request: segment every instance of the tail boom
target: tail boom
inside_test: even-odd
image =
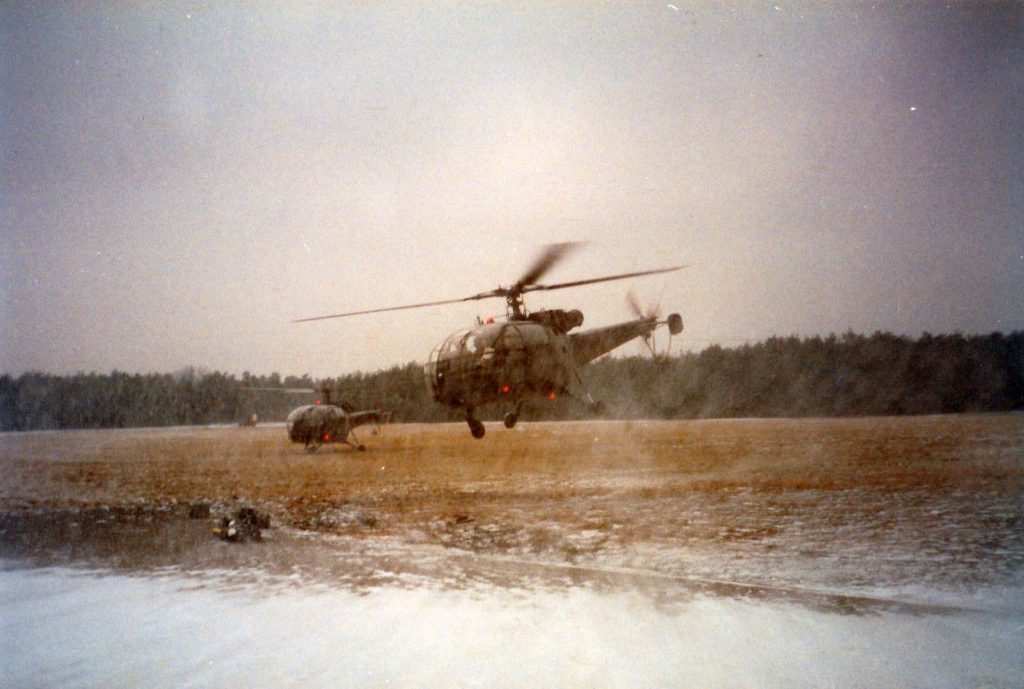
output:
[[[648,336],[658,327],[659,323],[656,318],[645,318],[614,325],[570,334],[575,362],[578,367],[611,351],[635,338]]]

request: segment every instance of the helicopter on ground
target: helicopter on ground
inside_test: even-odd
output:
[[[311,404],[303,405],[292,410],[286,418],[286,428],[290,441],[304,445],[307,452],[314,453],[322,444],[337,443],[344,443],[360,451],[365,451],[366,447],[357,438],[355,429],[364,425],[375,425],[374,433],[380,432],[380,426],[390,422],[391,412],[379,409],[357,410],[348,402],[332,403],[332,390],[328,385],[319,389],[323,397]],[[311,388],[246,388],[250,390],[258,390],[289,394],[306,394],[318,392]]]
[[[286,420],[286,428],[291,442],[303,443],[308,453],[315,452],[321,444],[336,443],[344,443],[360,451],[365,451],[365,446],[358,439],[354,430],[363,425],[374,424],[378,433],[381,425],[390,422],[391,412],[375,409],[358,411],[349,403],[332,404],[330,397],[331,389],[325,386],[322,390],[325,400],[318,400],[313,404],[301,406],[290,412]]]
[[[434,399],[441,404],[463,410],[473,438],[481,439],[485,433],[484,425],[476,416],[476,409],[489,404],[504,404],[509,410],[504,417],[504,426],[514,428],[525,399],[533,397],[555,399],[563,394],[575,397],[570,390],[576,385],[583,390],[586,402],[598,413],[604,409],[586,390],[578,370],[583,365],[635,338],[649,339],[658,326],[667,325],[671,337],[683,331],[682,317],[675,312],[662,321],[652,313],[643,313],[632,299],[630,303],[637,318],[626,322],[573,333],[568,332],[583,324],[583,314],[578,310],[553,309],[527,312],[522,297],[527,292],[552,290],[676,271],[686,266],[678,266],[548,285],[536,282],[578,244],[571,242],[548,245],[524,274],[514,284],[463,298],[298,319],[292,322],[304,322],[494,298],[505,298],[507,307],[507,319],[497,323],[492,319],[453,333],[432,350],[424,367],[425,382]]]

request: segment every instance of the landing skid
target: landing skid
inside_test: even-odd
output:
[[[352,440],[346,439],[342,441],[354,449],[361,452],[366,450],[366,446],[358,441],[354,431],[350,432]],[[310,441],[305,444],[305,450],[307,454],[314,454],[320,448],[323,443],[319,441]]]
[[[366,451],[366,446],[359,442],[354,430],[351,430],[349,433],[351,440],[349,440],[347,436],[344,442],[358,451]]]

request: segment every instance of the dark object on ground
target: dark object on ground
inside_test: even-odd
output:
[[[262,530],[270,527],[270,516],[257,512],[254,508],[242,507],[231,517],[223,517],[218,528],[213,529],[218,536],[224,540],[231,542],[253,541],[258,542],[262,541]]]
[[[189,505],[188,516],[191,519],[205,519],[210,517],[210,504],[205,502],[197,502]]]

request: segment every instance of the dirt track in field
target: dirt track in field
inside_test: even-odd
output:
[[[878,419],[643,422],[525,423],[511,431],[490,423],[484,440],[473,440],[464,425],[392,425],[379,435],[362,434],[367,452],[331,445],[310,456],[287,441],[282,427],[173,429],[12,434],[0,435],[0,554],[54,561],[86,560],[105,565],[139,561],[154,567],[238,566],[281,558],[282,568],[303,569],[324,558],[308,549],[310,535],[321,535],[350,558],[372,552],[376,569],[382,559],[406,562],[459,554],[526,560],[544,565],[634,569],[659,575],[728,578],[769,583],[851,587],[921,583],[951,586],[1015,579],[1024,567],[1024,415],[983,415]],[[273,527],[264,550],[211,547],[210,523],[242,506],[251,506],[270,515]],[[210,519],[188,519],[189,508],[198,504],[210,506]]]

